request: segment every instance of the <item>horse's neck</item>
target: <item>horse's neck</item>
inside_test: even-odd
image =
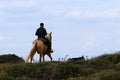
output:
[[[48,33],[45,37],[51,42],[51,35],[49,34]]]

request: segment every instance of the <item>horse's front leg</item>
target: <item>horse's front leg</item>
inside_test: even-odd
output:
[[[44,59],[45,54],[44,56],[43,54],[43,62],[45,62],[45,57]]]
[[[51,54],[47,54],[50,58],[51,62],[52,60]]]
[[[41,60],[42,56],[40,54],[39,57],[40,55],[39,62],[41,62]]]

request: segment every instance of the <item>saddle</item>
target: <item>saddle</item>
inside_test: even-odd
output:
[[[42,38],[39,38],[37,39],[43,41],[44,44],[47,45],[47,43],[46,39]]]

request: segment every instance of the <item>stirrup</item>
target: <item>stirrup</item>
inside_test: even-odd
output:
[[[53,50],[51,49],[47,49],[51,52],[49,53],[53,53]]]

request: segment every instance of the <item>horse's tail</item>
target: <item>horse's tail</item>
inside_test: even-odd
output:
[[[36,51],[36,44],[37,44],[34,40],[32,47],[32,48],[29,55],[28,56],[25,61],[26,64],[29,60],[31,57],[31,62]]]

